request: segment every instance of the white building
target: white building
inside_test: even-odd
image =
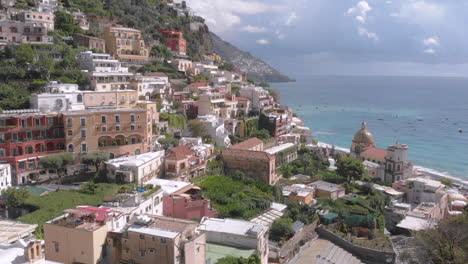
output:
[[[209,243],[213,243],[237,248],[254,249],[256,250],[262,264],[268,264],[268,255],[269,251],[268,244],[268,227],[248,221],[231,219],[222,219],[203,217],[199,227],[199,232],[206,234],[206,241]]]
[[[78,85],[76,84],[62,84],[52,80],[45,88],[45,93],[38,94],[34,93],[30,95],[30,102],[31,108],[35,109],[39,109],[43,112],[58,112],[84,110],[85,106],[83,100],[83,92],[79,90]]]
[[[116,196],[110,197],[106,197],[101,207],[111,208],[124,214],[127,222],[136,214],[140,215],[144,214],[157,215],[163,215],[163,205],[162,200],[164,192],[161,188],[153,193],[152,189],[142,193],[132,194],[119,194]],[[144,194],[150,192],[152,193],[150,195]],[[152,187],[157,188],[156,185]]]
[[[213,156],[214,152],[214,146],[211,144],[204,144],[201,137],[195,137],[197,138],[191,137],[184,137],[179,140],[179,146],[187,146],[189,147],[196,152],[196,156],[202,157],[205,161],[206,160]]]
[[[5,190],[12,186],[11,172],[11,168],[10,164],[0,164],[0,194]]]
[[[98,53],[94,53],[91,51],[86,51],[78,54],[77,60],[80,64],[82,70],[86,70],[90,72],[103,72],[114,73],[118,72],[123,73],[128,73],[128,67],[124,67],[121,62],[113,58],[110,54]]]
[[[227,147],[231,145],[231,141],[230,141],[228,132],[225,128],[224,124],[224,120],[213,115],[207,115],[203,116],[198,116],[198,119],[204,124],[207,129],[209,134],[216,142],[216,146],[223,147]]]
[[[118,180],[119,175],[125,178],[121,179],[125,182],[134,182],[138,184],[143,184],[150,180],[158,177],[162,173],[164,164],[164,150],[160,151],[152,152],[134,156],[112,159],[106,162],[108,166],[109,171],[109,175],[112,180]]]
[[[270,108],[274,105],[274,101],[273,97],[269,94],[270,93],[261,87],[243,87],[240,91],[240,96],[243,97],[248,98],[252,103],[252,109],[256,111],[260,111],[262,109],[266,108]]]
[[[147,99],[154,97],[161,99],[165,99],[169,98],[172,93],[172,89],[168,79],[168,76],[164,74],[153,75],[149,76],[137,74],[131,82],[131,88],[137,90],[140,98],[142,99],[146,98]]]

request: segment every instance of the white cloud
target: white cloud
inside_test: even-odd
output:
[[[269,40],[265,39],[258,39],[256,42],[261,45],[266,45],[270,43]]]
[[[437,52],[433,49],[427,49],[423,51],[424,53],[429,54],[433,54]]]
[[[412,1],[404,1],[400,10],[397,16],[401,18],[405,19],[413,23],[421,25],[440,24],[445,22],[445,16],[446,10],[444,5],[437,3],[432,2],[428,2],[424,0],[414,0]]]
[[[260,33],[265,32],[267,31],[265,27],[260,27],[249,25],[242,27],[242,30],[250,33]]]
[[[366,21],[367,13],[371,11],[372,9],[367,1],[361,1],[357,3],[355,7],[352,7],[347,10],[346,15],[356,15],[355,18],[358,21],[362,23],[365,23]]]
[[[364,36],[370,39],[372,39],[376,41],[379,39],[377,34],[372,32],[369,32],[366,28],[362,27],[358,27],[358,32],[360,36]]]
[[[285,21],[285,25],[289,26],[290,25],[294,22],[299,18],[295,12],[291,12],[288,17],[287,17]]]
[[[205,19],[211,30],[218,33],[230,30],[235,26],[241,24],[241,15],[252,15],[259,14],[278,9],[278,7],[273,5],[267,5],[257,1],[237,0],[190,0],[188,6]]]
[[[424,45],[429,46],[440,46],[440,41],[438,37],[436,36],[435,36],[425,39],[422,41]]]

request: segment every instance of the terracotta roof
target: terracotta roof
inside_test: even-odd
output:
[[[262,151],[257,151],[238,149],[234,149],[228,148],[223,150],[222,155],[227,155],[241,157],[245,159],[251,159],[270,160],[275,159],[275,156],[266,152]]]
[[[149,76],[162,77],[168,77],[165,73],[157,72],[149,72],[145,73],[145,76]]]
[[[255,137],[244,141],[235,145],[232,145],[229,149],[249,150],[254,147],[260,144],[263,144],[263,141]]]
[[[374,147],[371,147],[367,148],[360,154],[363,155],[371,157],[375,157],[375,158],[380,160],[384,160],[387,154],[387,150],[385,149],[378,148]]]
[[[239,101],[249,101],[251,100],[245,97],[237,97],[235,98]]]
[[[191,149],[185,146],[179,146],[169,150],[169,153],[166,159],[171,160],[182,160],[194,155],[195,152]]]

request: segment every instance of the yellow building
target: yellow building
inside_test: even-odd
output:
[[[142,37],[142,34],[140,30],[118,26],[113,26],[104,29],[104,36],[106,48],[106,52],[112,55],[117,59],[128,61],[138,61],[147,60],[149,56],[149,50],[146,45]]]

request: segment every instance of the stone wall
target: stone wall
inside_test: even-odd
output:
[[[371,264],[395,263],[396,255],[394,252],[387,252],[365,248],[354,245],[351,243],[338,236],[332,232],[322,227],[317,227],[316,232],[322,237],[332,242],[346,250],[356,256],[360,258],[363,262]]]

